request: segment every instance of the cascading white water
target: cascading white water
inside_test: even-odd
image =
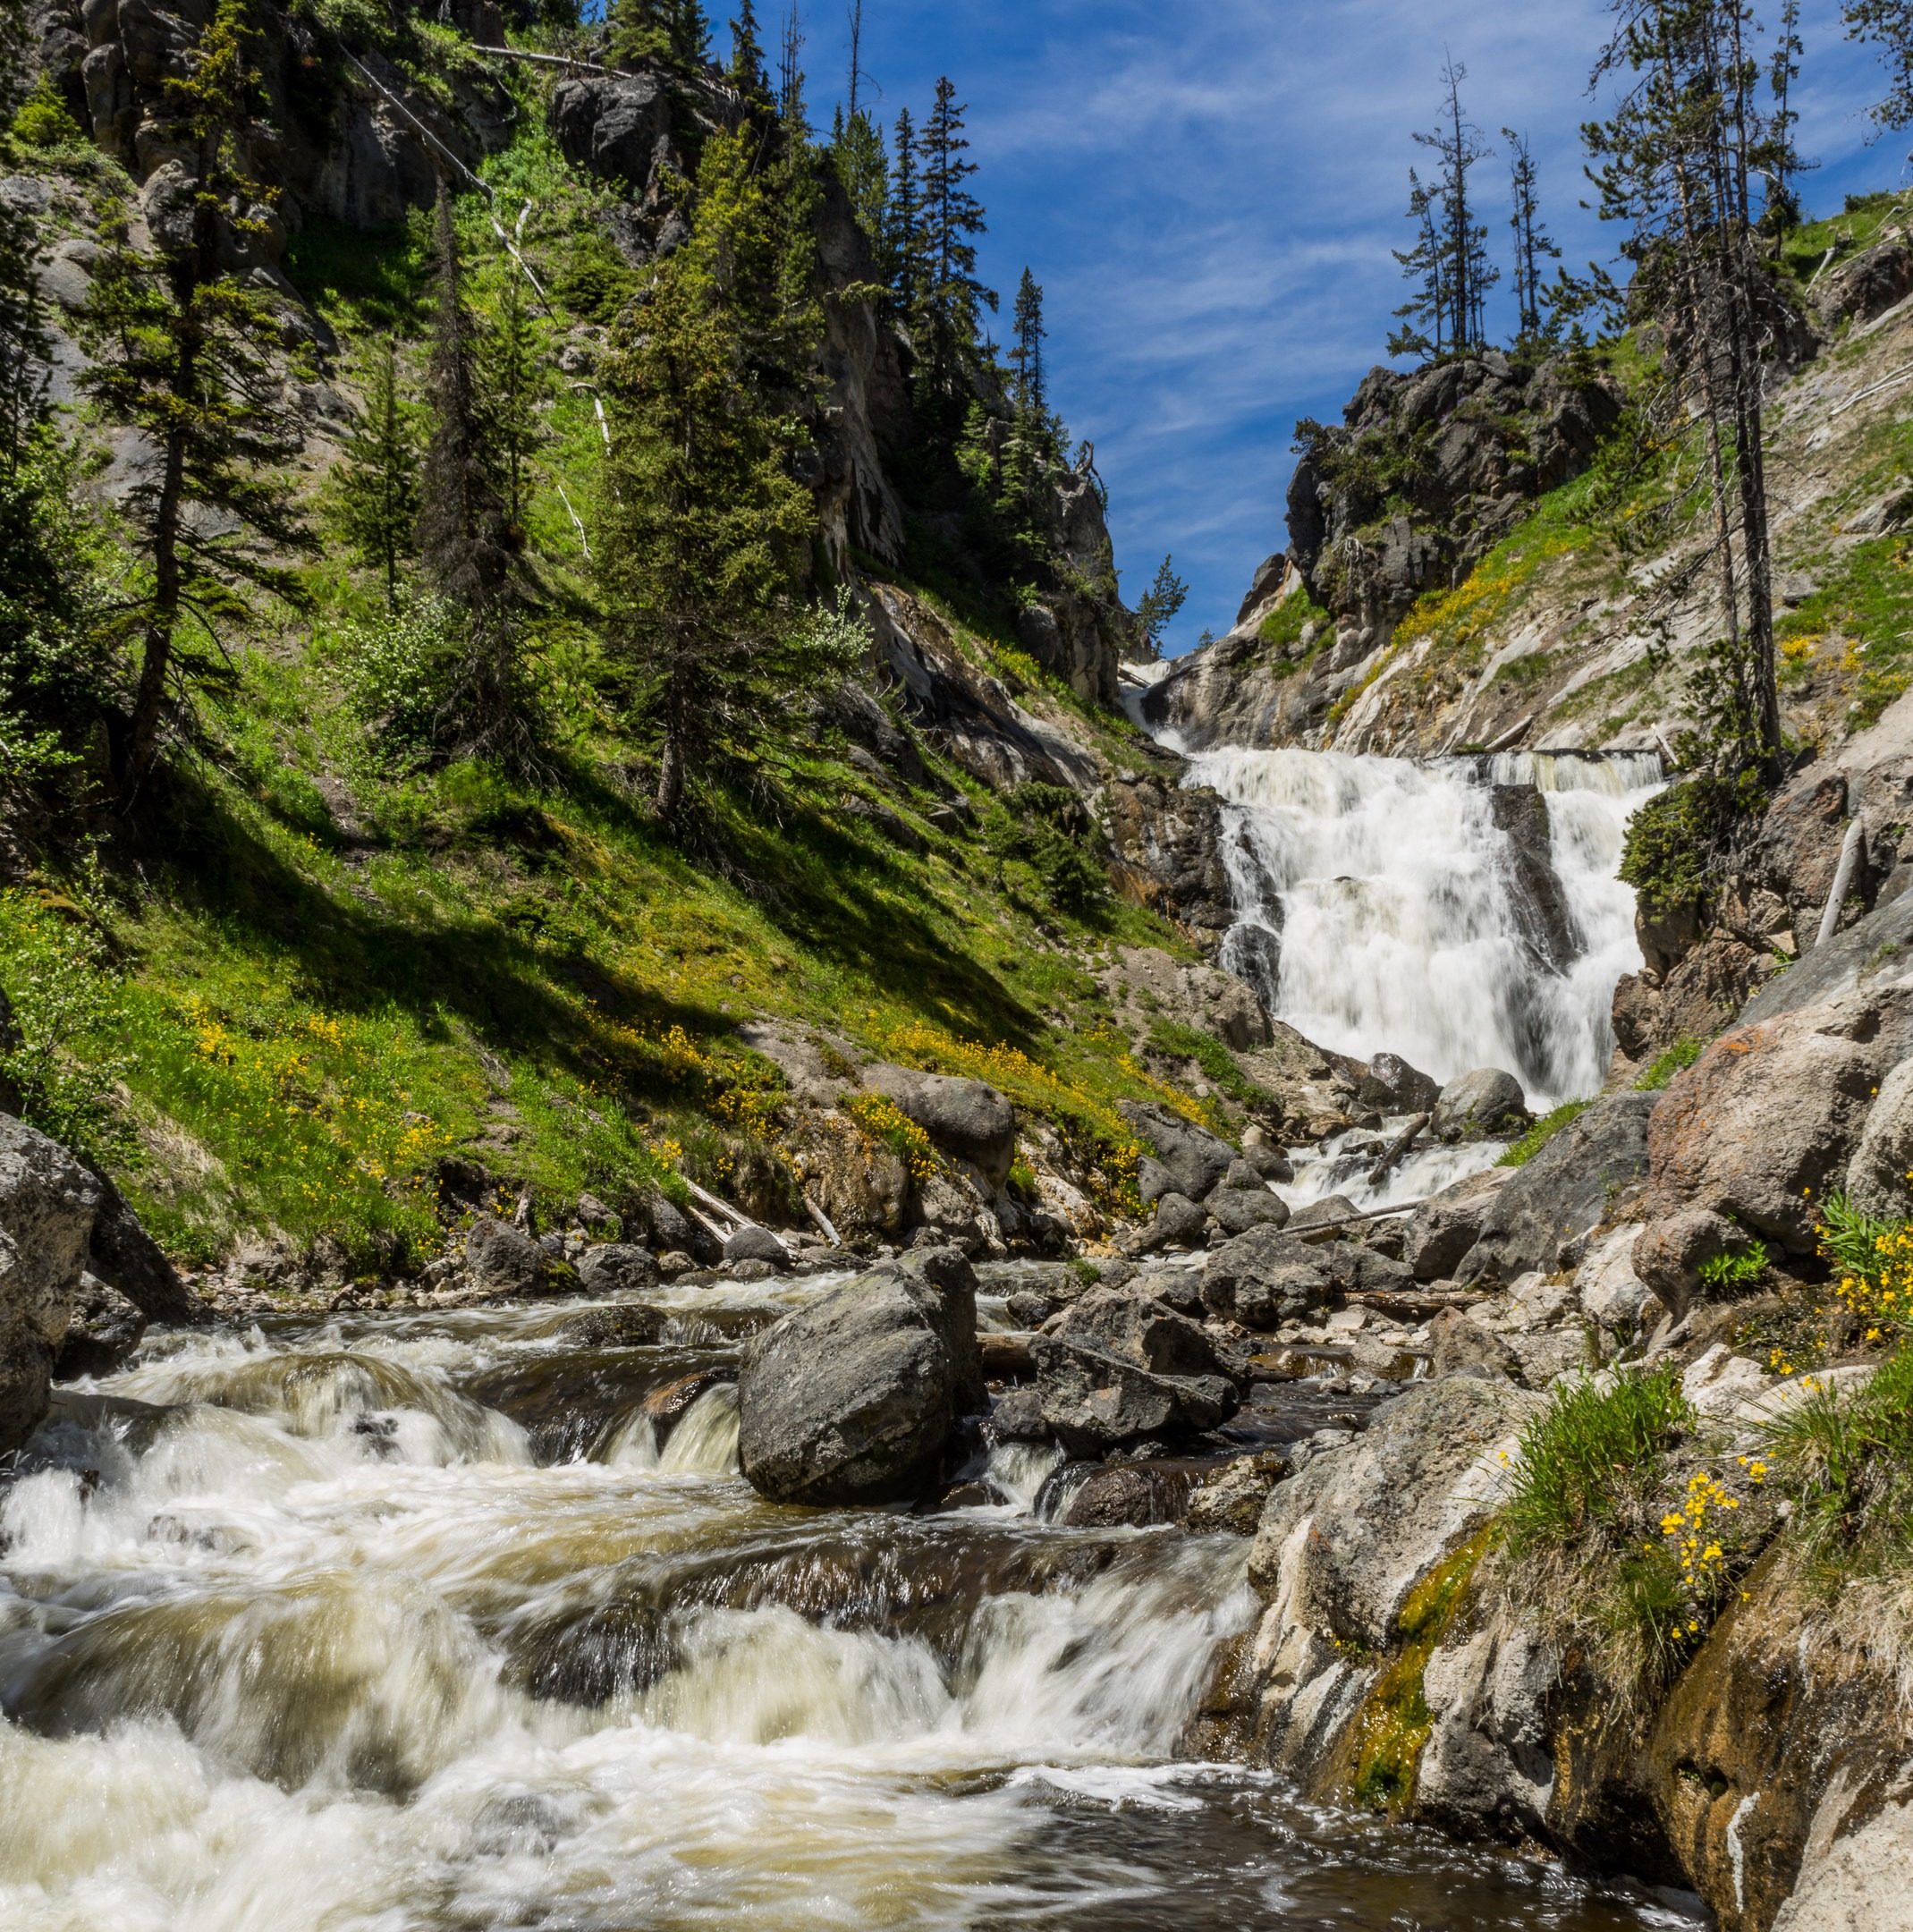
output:
[[[1361,1058],[1388,1050],[1443,1081],[1478,1066],[1502,1066],[1520,1077],[1533,1106],[1544,1107],[1598,1090],[1613,1048],[1608,1013],[1617,979],[1641,964],[1632,927],[1633,894],[1616,878],[1626,819],[1662,783],[1659,758],[1650,755],[1515,754],[1428,763],[1290,750],[1261,751],[1228,748],[1193,754],[1186,782],[1214,788],[1227,803],[1223,853],[1239,919],[1224,943],[1223,962],[1257,983],[1273,1013],[1322,1046]],[[1536,784],[1545,801],[1554,873],[1575,951],[1562,971],[1537,959],[1528,936],[1507,836],[1495,824],[1492,785]]]

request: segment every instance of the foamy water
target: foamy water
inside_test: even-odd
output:
[[[622,1387],[683,1372],[685,1350],[572,1351],[549,1309],[280,1324],[275,1333],[162,1339],[137,1367],[63,1403],[34,1447],[38,1468],[0,1494],[0,1924],[16,1932],[468,1932],[479,1928],[759,1928],[1389,1926],[1608,1928],[1656,1922],[1652,1911],[1509,1860],[1485,1858],[1302,1805],[1257,1773],[1172,1761],[1224,1640],[1249,1624],[1246,1542],[1162,1531],[1074,1532],[1036,1521],[1028,1506],[1054,1453],[996,1451],[998,1504],[944,1516],[774,1508],[737,1477],[735,1391],[708,1387],[664,1439],[618,1394],[571,1461],[540,1461],[538,1433],[480,1399],[501,1385]]]
[[[1257,984],[1271,1011],[1321,1046],[1360,1058],[1392,1051],[1442,1081],[1480,1066],[1499,1066],[1517,1074],[1536,1109],[1599,1090],[1613,1046],[1609,1014],[1615,983],[1642,963],[1633,931],[1633,894],[1617,877],[1626,820],[1662,783],[1657,758],[1513,755],[1435,763],[1307,751],[1217,749],[1191,756],[1187,783],[1212,787],[1226,801],[1225,860],[1238,920],[1224,942],[1223,961]],[[1576,950],[1564,972],[1540,967],[1524,939],[1505,836],[1494,825],[1490,784],[1537,784],[1546,802],[1552,855]]]

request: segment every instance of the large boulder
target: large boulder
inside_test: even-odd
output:
[[[88,1241],[102,1197],[98,1180],[59,1144],[11,1115],[0,1115],[0,1454],[21,1447],[45,1416],[55,1359],[72,1325],[81,1286]]]
[[[1178,1192],[1172,1191],[1155,1196],[1155,1211],[1150,1224],[1127,1244],[1130,1252],[1139,1256],[1172,1248],[1200,1248],[1207,1239],[1208,1216],[1205,1208]]]
[[[760,1493],[774,1501],[810,1504],[876,1504],[915,1497],[932,1483],[958,1419],[986,1409],[988,1401],[976,1334],[976,1276],[959,1249],[924,1249],[852,1280],[757,1335],[746,1349],[740,1377],[740,1453],[744,1476]]]
[[[1456,1278],[1468,1282],[1489,1276],[1509,1283],[1532,1270],[1552,1272],[1562,1264],[1562,1247],[1610,1218],[1621,1198],[1645,1178],[1648,1169],[1648,1124],[1659,1096],[1629,1090],[1605,1095],[1553,1136],[1491,1199],[1477,1241],[1457,1269]]]
[[[1214,1315],[1257,1331],[1272,1332],[1288,1322],[1303,1320],[1329,1301],[1334,1282],[1324,1250],[1274,1228],[1257,1228],[1240,1234],[1212,1250],[1201,1289],[1204,1306]]]
[[[90,1273],[83,1273],[73,1300],[70,1322],[52,1363],[53,1378],[63,1382],[81,1377],[107,1375],[123,1365],[135,1351],[148,1325],[145,1314],[127,1298]]]
[[[1686,1208],[1641,1228],[1628,1252],[1633,1275],[1677,1317],[1684,1315],[1702,1287],[1702,1267],[1714,1259],[1746,1248],[1746,1232],[1724,1216],[1706,1208]]]
[[[1516,1077],[1500,1069],[1481,1068],[1458,1077],[1443,1089],[1430,1123],[1435,1139],[1446,1142],[1519,1131],[1527,1119],[1526,1097]]]
[[[1637,1273],[1632,1257],[1636,1242],[1644,1231],[1640,1224],[1629,1222],[1611,1230],[1591,1247],[1576,1268],[1573,1291],[1584,1312],[1603,1329],[1626,1337],[1648,1324],[1650,1316],[1656,1312],[1655,1291]]]
[[[1385,1052],[1375,1055],[1367,1064],[1367,1072],[1358,1086],[1357,1105],[1387,1114],[1433,1113],[1440,1099],[1441,1085],[1397,1055]]]
[[[1465,1177],[1426,1200],[1409,1223],[1402,1257],[1417,1280],[1428,1281],[1452,1278],[1481,1234],[1494,1194],[1509,1182],[1516,1170],[1496,1167]]]
[[[1166,1106],[1155,1103],[1122,1102],[1118,1110],[1151,1152],[1138,1165],[1138,1192],[1147,1203],[1172,1191],[1194,1201],[1204,1201],[1225,1175],[1237,1155],[1228,1144]]]
[[[132,1304],[150,1320],[180,1326],[205,1323],[212,1318],[210,1310],[189,1289],[111,1180],[95,1170],[93,1177],[101,1196],[89,1236],[88,1266],[90,1273]]]
[[[1280,1229],[1291,1219],[1291,1211],[1282,1199],[1259,1184],[1252,1191],[1223,1187],[1212,1193],[1206,1205],[1207,1212],[1225,1235],[1237,1236],[1255,1227],[1265,1225]]]
[[[1016,1121],[1011,1103],[1000,1091],[980,1080],[927,1073],[876,1062],[861,1070],[864,1087],[888,1098],[939,1147],[976,1167],[995,1192],[1007,1181],[1015,1157]]]
[[[580,1283],[588,1292],[603,1295],[641,1290],[656,1285],[659,1268],[648,1249],[630,1243],[606,1243],[587,1248],[578,1258],[576,1267]]]
[[[1807,1008],[1729,1030],[1671,1084],[1655,1112],[1649,1142],[1653,1178],[1649,1217],[1663,1220],[1687,1208],[1712,1209],[1801,1255],[1815,1251],[1819,1202],[1844,1183],[1884,1065],[1902,1053],[1913,998],[1904,992],[1874,997],[1857,990],[1832,1004]]]
[[[495,1296],[535,1296],[562,1292],[579,1286],[578,1274],[560,1256],[554,1255],[521,1230],[491,1216],[479,1216],[467,1233],[464,1251],[465,1271],[473,1289]]]
[[[1207,1330],[1155,1298],[1099,1289],[1082,1297],[1067,1309],[1055,1333],[1063,1340],[1123,1358],[1153,1373],[1170,1376],[1206,1376],[1223,1371]]]
[[[1417,1386],[1373,1411],[1365,1431],[1341,1450],[1317,1455],[1272,1492],[1253,1546],[1249,1577],[1268,1604],[1254,1642],[1251,1665],[1258,1686],[1258,1740],[1274,1768],[1312,1773],[1360,1710],[1375,1673],[1366,1659],[1392,1648],[1409,1595],[1453,1551],[1488,1520],[1503,1498],[1521,1428],[1541,1406],[1541,1398],[1505,1382],[1458,1376]]]
[[[724,1240],[723,1246],[724,1259],[728,1263],[760,1261],[780,1270],[790,1267],[791,1256],[782,1241],[769,1230],[754,1224],[747,1224],[738,1229]]]
[[[1054,1335],[1033,1337],[1029,1351],[1037,1371],[1041,1419],[1047,1432],[1073,1456],[1093,1457],[1126,1444],[1212,1428],[1236,1412],[1240,1401],[1233,1383],[1221,1376],[1177,1377],[1150,1373],[1130,1360]]]

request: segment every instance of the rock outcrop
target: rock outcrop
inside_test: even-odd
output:
[[[772,1501],[812,1504],[874,1504],[915,1497],[935,1479],[956,1421],[986,1404],[975,1319],[976,1276],[960,1250],[927,1249],[864,1275],[792,1313],[753,1338],[746,1351],[739,1382],[741,1465],[749,1482]]]

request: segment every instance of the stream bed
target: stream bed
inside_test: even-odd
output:
[[[1304,1802],[1265,1773],[1175,1758],[1223,1643],[1254,1619],[1245,1541],[1164,1530],[1076,1530],[1039,1521],[1031,1505],[1050,1462],[1032,1451],[997,1451],[987,1470],[999,1503],[935,1515],[771,1507],[737,1475],[734,1393],[723,1378],[749,1328],[841,1276],[779,1284],[665,1292],[675,1318],[657,1346],[606,1347],[580,1304],[277,1321],[267,1328],[158,1337],[124,1373],[67,1391],[0,1502],[0,1922],[13,1932],[436,1932],[908,1927],[1608,1932],[1692,1922],[1649,1895]]]

